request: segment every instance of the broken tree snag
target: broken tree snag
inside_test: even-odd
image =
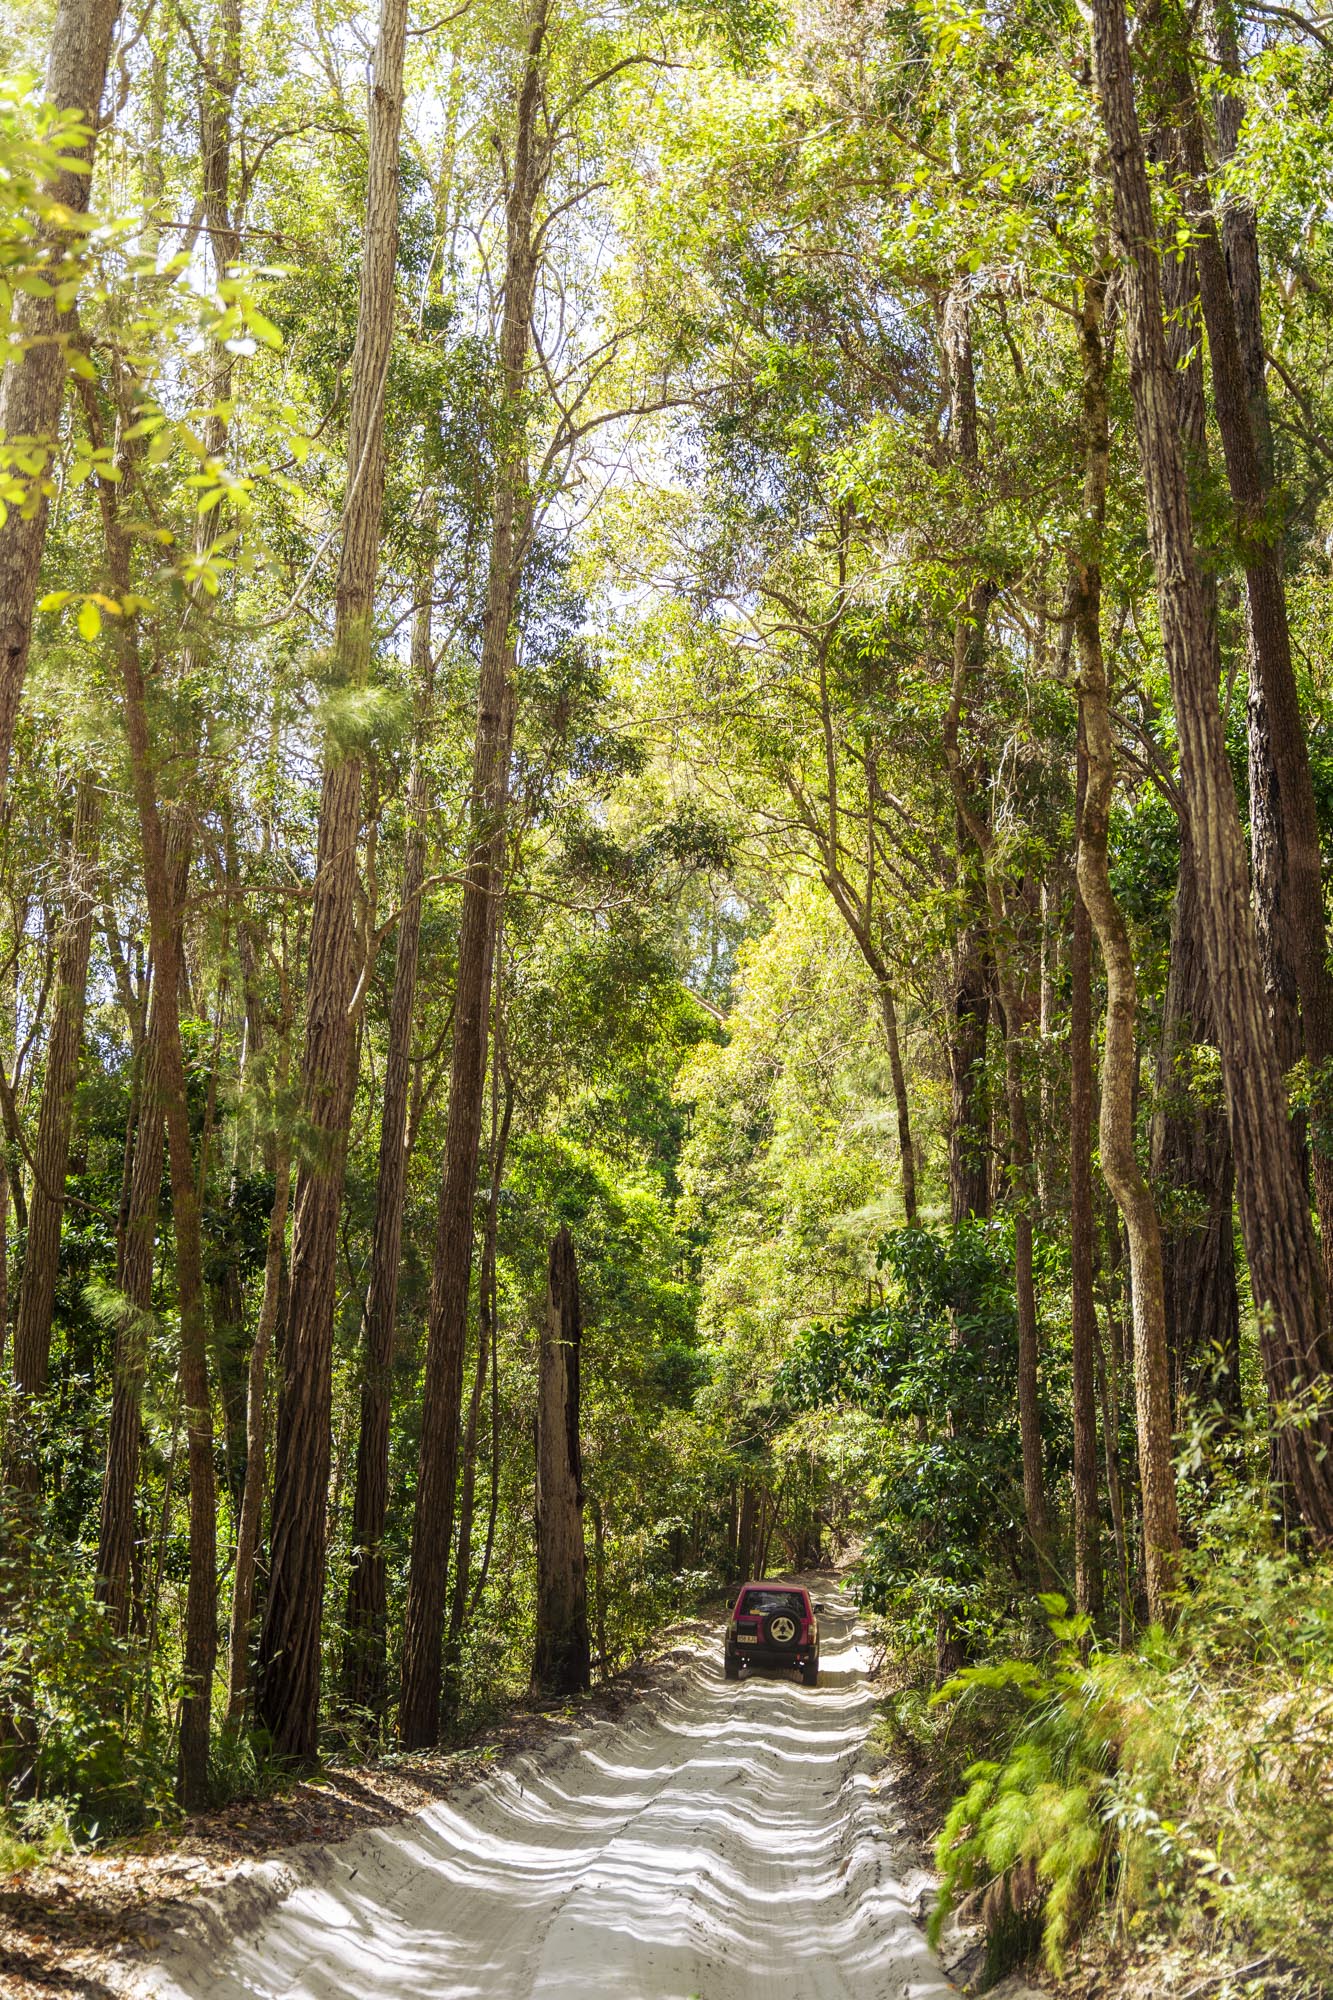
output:
[[[563,1695],[587,1689],[591,1683],[585,1551],[582,1512],[584,1498],[579,1434],[581,1326],[577,1267],[573,1241],[567,1226],[562,1225],[551,1246],[546,1314],[540,1351],[536,1429],[536,1523],[538,1568],[537,1623],[533,1673],[533,1691]]]

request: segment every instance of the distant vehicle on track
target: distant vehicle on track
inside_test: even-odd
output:
[[[724,1674],[729,1681],[738,1678],[743,1666],[799,1668],[805,1686],[816,1686],[818,1681],[820,1648],[817,1613],[827,1607],[813,1603],[805,1587],[781,1583],[750,1582],[741,1587],[727,1624],[724,1645]]]

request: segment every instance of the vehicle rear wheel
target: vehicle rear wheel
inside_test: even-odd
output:
[[[740,1663],[738,1658],[729,1652],[724,1654],[724,1675],[727,1680],[735,1680],[739,1678],[740,1672]]]
[[[802,1679],[805,1686],[810,1687],[817,1686],[819,1675],[819,1662],[815,1660],[804,1663],[802,1667]]]

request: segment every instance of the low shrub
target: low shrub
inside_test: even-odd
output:
[[[12,1534],[0,1568],[0,1793],[10,1813],[54,1806],[72,1830],[87,1836],[144,1823],[172,1810],[172,1759],[165,1727],[144,1698],[142,1658],[117,1637],[87,1578],[60,1543],[36,1531]],[[8,1616],[4,1607],[23,1605],[22,1615]]]
[[[70,1824],[71,1808],[61,1801],[37,1801],[0,1816],[0,1879],[72,1852],[75,1844]]]
[[[1014,1659],[962,1670],[933,1699],[960,1705],[1017,1697],[1022,1709],[999,1754],[972,1762],[936,1845],[942,1887],[933,1930],[968,1891],[975,1891],[994,1941],[992,1972],[1038,1930],[1045,1963],[1058,1974],[1080,1929],[1106,1905],[1123,1918],[1149,1910],[1175,1931],[1194,1924],[1264,1952],[1320,1989],[1333,1980],[1333,1901],[1329,1894],[1333,1831],[1333,1561],[1305,1559],[1280,1545],[1259,1509],[1232,1498],[1215,1509],[1187,1562],[1177,1626],[1170,1634],[1153,1627],[1129,1653],[1101,1651],[1059,1598],[1044,1598],[1054,1644],[1041,1661]]]

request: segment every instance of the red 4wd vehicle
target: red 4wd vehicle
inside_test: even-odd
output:
[[[754,1664],[800,1668],[805,1686],[817,1685],[819,1664],[819,1633],[816,1612],[825,1607],[813,1605],[805,1588],[787,1584],[750,1582],[741,1588],[727,1626],[724,1645],[724,1671],[727,1679],[737,1679],[743,1665]]]

